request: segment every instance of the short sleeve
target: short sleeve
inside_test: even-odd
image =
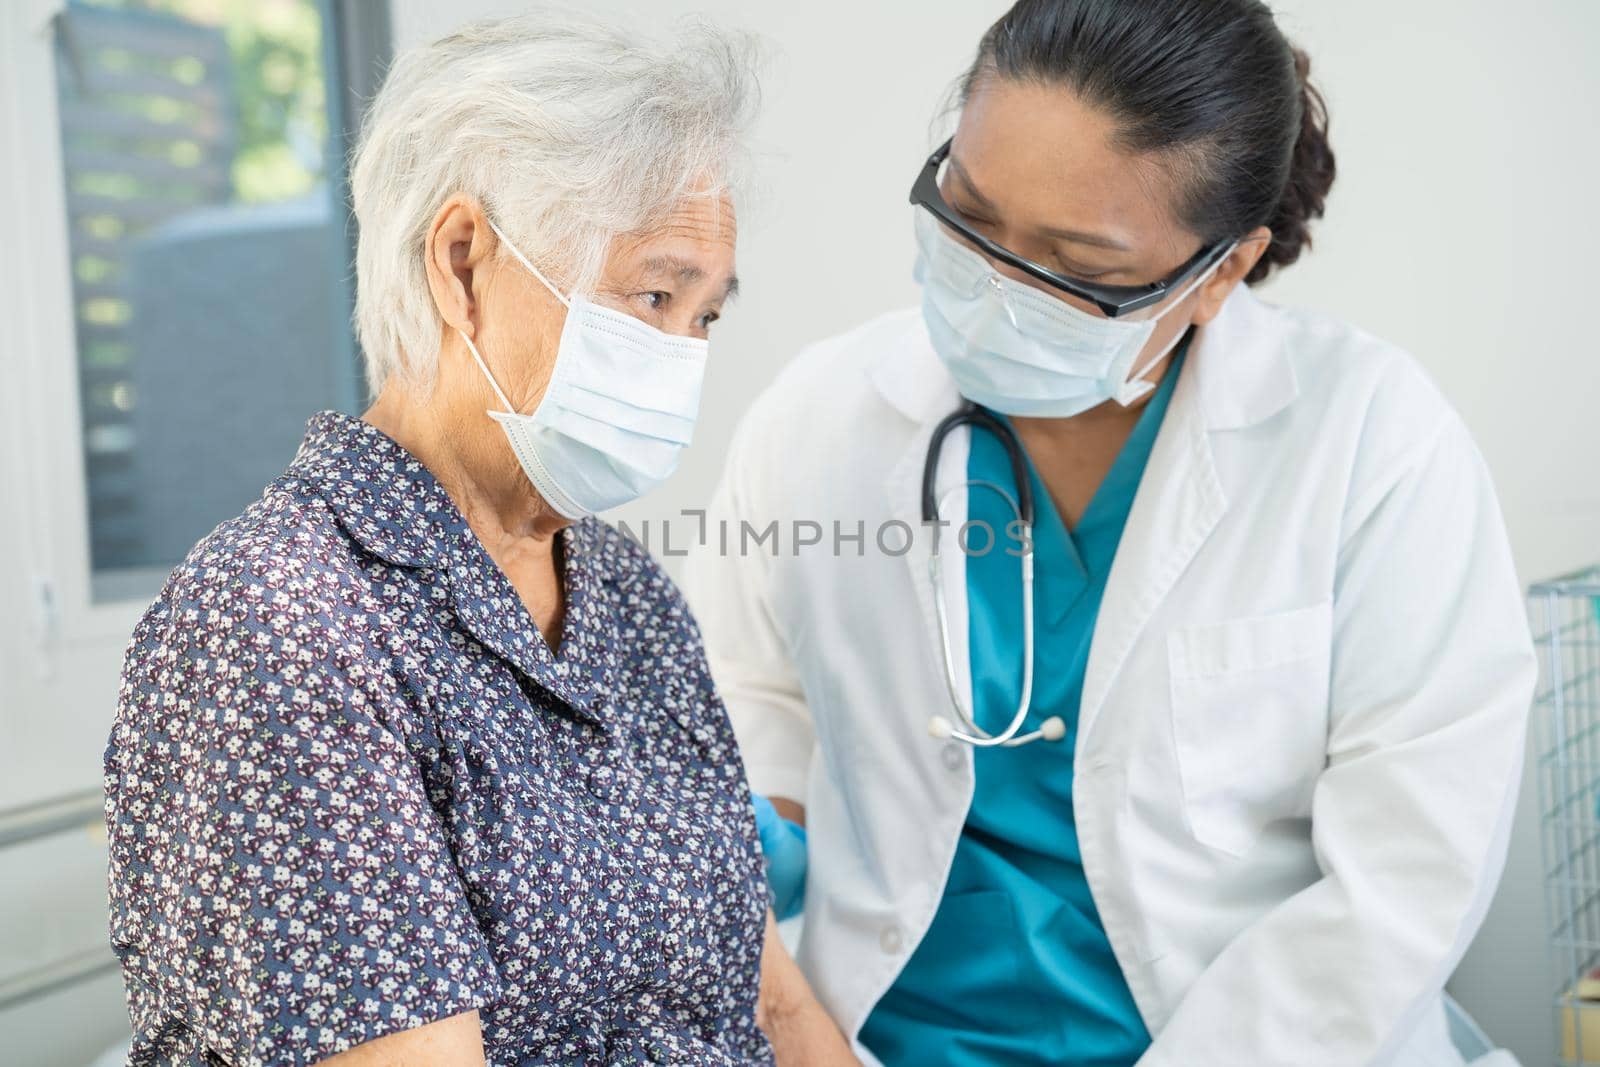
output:
[[[236,1064],[311,1064],[374,1038],[494,1003],[500,993],[498,977],[402,727],[403,689],[384,692],[384,665],[371,663],[348,618],[305,594],[259,576],[178,583],[141,622],[129,654],[106,764],[113,944],[123,962],[138,1055],[142,1047],[162,1061],[180,1046]]]

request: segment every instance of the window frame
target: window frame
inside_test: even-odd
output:
[[[6,481],[17,507],[10,532],[22,543],[7,553],[9,570],[22,570],[25,600],[43,641],[125,639],[160,584],[135,582],[127,595],[97,599],[90,542],[87,484],[64,167],[56,83],[56,34],[67,7],[65,0],[0,6],[0,143],[9,157],[26,163],[0,173],[1,216],[20,248],[30,249],[25,271],[11,258],[0,269],[0,281],[16,300],[3,350],[13,353],[11,382],[0,402],[0,438],[10,459]],[[346,142],[330,168],[340,203],[348,205],[347,158],[367,102],[376,92],[393,51],[389,4],[353,0],[319,0],[329,30],[325,59],[331,85],[330,102]],[[347,242],[354,262],[354,222],[347,219]]]

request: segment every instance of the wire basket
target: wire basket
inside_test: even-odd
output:
[[[1600,965],[1600,566],[1533,586],[1529,598],[1541,674],[1534,707],[1539,726],[1539,777],[1542,842],[1558,1056],[1560,1067],[1600,1067],[1600,975],[1588,978]]]

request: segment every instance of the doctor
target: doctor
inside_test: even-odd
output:
[[[1259,0],[1022,0],[987,33],[962,87],[959,128],[916,174],[913,197],[921,308],[887,315],[801,354],[744,418],[710,517],[715,534],[691,564],[689,591],[755,787],[809,837],[800,964],[867,1062],[1262,1067],[1459,1064],[1446,1033],[1440,991],[1481,921],[1504,861],[1534,670],[1519,591],[1489,476],[1460,419],[1407,354],[1345,323],[1263,302],[1250,289],[1301,254],[1334,175],[1324,112],[1306,69]],[[776,520],[780,531],[823,528],[821,542],[749,539]]]

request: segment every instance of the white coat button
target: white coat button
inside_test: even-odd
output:
[[[958,742],[949,742],[942,747],[941,754],[941,761],[947,770],[954,772],[962,769],[964,765],[963,757]]]
[[[898,927],[890,925],[884,928],[880,934],[880,946],[883,952],[891,955],[896,954],[900,951],[903,942],[902,935]]]

